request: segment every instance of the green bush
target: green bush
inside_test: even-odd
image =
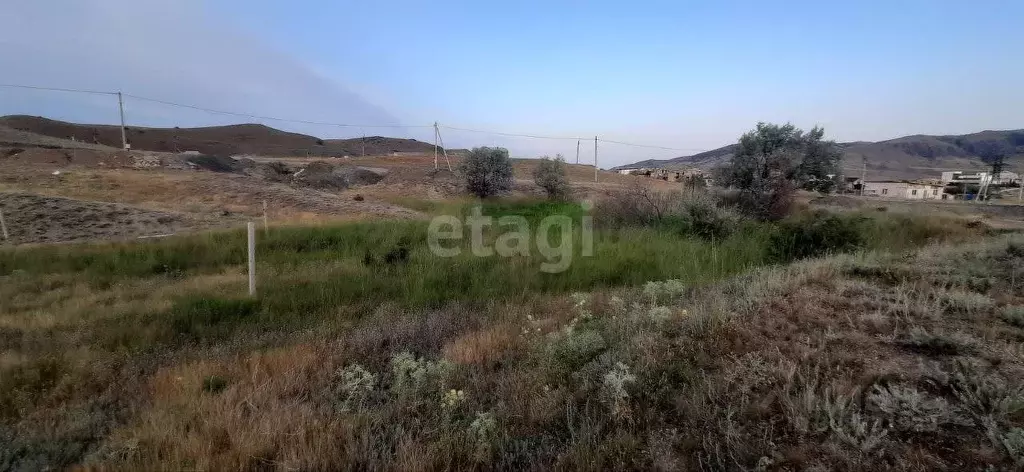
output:
[[[739,219],[729,211],[716,206],[710,201],[701,199],[684,201],[682,213],[683,218],[687,225],[688,233],[709,240],[720,240],[731,235],[738,225]]]
[[[542,188],[550,199],[558,199],[563,198],[568,195],[569,189],[564,166],[564,158],[560,155],[558,155],[553,159],[546,156],[542,158],[535,169],[533,174],[535,183]]]
[[[810,218],[783,221],[777,225],[771,235],[768,251],[770,259],[776,262],[784,262],[857,249],[865,245],[863,226],[864,220],[860,218],[831,215],[825,216],[815,215]]]
[[[511,190],[513,180],[513,168],[507,149],[501,148],[478,147],[473,149],[464,159],[460,165],[459,170],[464,179],[466,190],[480,198],[492,196]]]

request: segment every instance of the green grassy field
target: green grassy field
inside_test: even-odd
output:
[[[539,266],[551,260],[532,245],[529,255],[477,257],[470,252],[468,233],[456,243],[463,253],[446,259],[433,255],[427,245],[428,222],[364,222],[332,226],[271,228],[257,235],[258,294],[246,296],[244,232],[228,231],[135,242],[41,246],[0,250],[0,422],[18,434],[0,460],[2,465],[104,463],[114,446],[124,465],[152,459],[172,467],[196,465],[195,459],[218,454],[180,441],[209,441],[202,418],[159,417],[177,410],[199,412],[221,401],[251,401],[231,396],[259,385],[244,386],[245,364],[271,362],[265,369],[290,380],[296,369],[312,369],[317,355],[331,361],[292,387],[304,397],[321,395],[333,372],[357,358],[367,368],[387,370],[391,358],[405,350],[464,366],[447,384],[472,385],[478,396],[490,388],[510,393],[517,381],[536,387],[569,388],[576,373],[602,352],[620,350],[634,339],[627,325],[585,317],[563,294],[589,291],[595,303],[607,307],[609,297],[651,281],[672,279],[673,297],[696,294],[725,280],[770,265],[840,251],[909,251],[928,243],[959,242],[980,237],[986,230],[964,221],[871,212],[836,215],[800,215],[779,223],[738,222],[724,238],[701,238],[680,225],[598,228],[593,233],[593,256],[581,255],[583,238],[579,224],[569,233],[554,232],[548,241],[572,240],[572,263],[561,273],[542,273]],[[439,401],[421,398],[422,387],[403,400],[386,404],[387,412],[346,419],[322,412],[305,414],[348,423],[349,439],[375,437],[392,448],[404,442],[462,441],[462,432],[443,440],[426,430],[448,423],[430,413],[422,426],[404,424],[401,419]],[[533,228],[550,215],[563,215],[578,223],[587,214],[577,204],[528,201],[494,201],[483,204],[482,215],[523,217]],[[247,447],[268,447],[264,440],[230,439],[225,462],[202,462],[207,467],[253,467],[246,457],[284,460]],[[548,428],[544,441],[567,436],[564,421],[551,417],[517,426],[522,433]],[[533,330],[551,335],[567,323],[601,335],[571,336],[553,343],[534,338]],[[645,294],[637,297],[640,309],[656,318],[677,316],[676,307],[662,315]],[[389,464],[386,449],[348,463],[363,466]],[[707,321],[717,301],[705,298],[688,308]],[[458,450],[457,464],[471,464],[469,446],[446,443],[440,450]],[[386,428],[385,437],[365,436],[383,421],[404,425],[408,432]],[[434,208],[435,214],[468,215],[473,209],[466,205]],[[580,407],[572,392],[564,390],[556,405]],[[494,227],[483,234],[489,246],[503,234]],[[145,454],[138,456],[124,445],[142,440]],[[472,400],[473,405],[496,407],[483,397]],[[275,418],[285,397],[272,399]],[[224,434],[252,427],[233,423]],[[506,449],[501,464],[517,463]],[[176,378],[197,388],[180,390]],[[410,367],[430,372],[429,364]],[[275,432],[276,441],[291,441]],[[155,450],[177,450],[169,456]]]

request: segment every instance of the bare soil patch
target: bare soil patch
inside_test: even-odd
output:
[[[236,219],[198,219],[193,216],[170,212],[148,210],[121,204],[78,200],[66,198],[18,193],[0,193],[0,208],[3,212],[11,244],[82,241],[105,239],[127,239],[150,236],[154,236],[206,229],[238,223]]]

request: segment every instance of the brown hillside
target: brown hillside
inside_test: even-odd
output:
[[[274,156],[339,156],[378,155],[396,152],[424,152],[433,150],[433,145],[414,140],[384,137],[322,140],[317,137],[283,131],[260,124],[240,124],[236,125],[192,128],[152,128],[131,126],[127,127],[127,138],[133,149],[166,152],[198,151],[203,154],[222,155],[252,154]],[[0,125],[20,131],[57,138],[68,139],[72,137],[79,141],[120,147],[121,141],[120,127],[111,125],[78,124],[31,116],[16,115],[0,117]]]
[[[1023,171],[1019,166],[1024,162],[1024,130],[1006,131],[984,131],[972,134],[935,136],[923,135],[908,136],[885,141],[840,143],[844,153],[843,163],[845,173],[857,176],[865,161],[869,178],[925,178],[936,177],[944,169],[984,169],[989,167],[992,155],[1001,153],[1007,156],[1008,169]],[[732,144],[718,149],[694,155],[665,160],[648,160],[618,167],[694,167],[709,169],[727,163],[732,157],[736,145]]]

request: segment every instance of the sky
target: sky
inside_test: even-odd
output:
[[[728,145],[760,121],[824,127],[828,137],[841,141],[874,141],[914,134],[960,134],[983,130],[1024,128],[1024,32],[1024,3],[1017,0],[942,1],[904,0],[841,2],[803,1],[489,1],[39,0],[0,0],[5,25],[0,30],[0,83],[124,92],[127,123],[139,126],[194,126],[253,122],[327,138],[385,134],[433,142],[432,122],[439,122],[448,147],[504,146],[516,157],[562,154],[573,163],[579,137],[581,162],[594,161],[593,138],[671,148],[647,148],[600,142],[598,160],[602,168],[650,158],[670,158]],[[30,114],[77,122],[117,123],[115,96],[0,88],[0,114]],[[263,117],[352,125],[347,127],[218,114],[137,99],[133,96]],[[450,128],[561,137],[565,139],[511,137]]]

